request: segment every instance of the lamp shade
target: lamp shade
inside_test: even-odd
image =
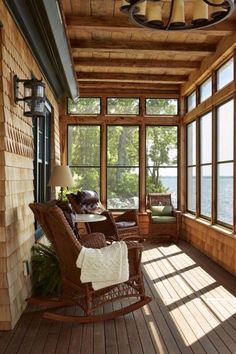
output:
[[[69,166],[56,166],[54,169],[49,181],[48,185],[52,187],[60,186],[61,187],[72,187],[74,186],[74,182]]]

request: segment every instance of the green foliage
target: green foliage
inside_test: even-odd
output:
[[[32,248],[31,265],[32,263],[32,278],[33,294],[39,296],[58,296],[61,294],[62,288],[61,272],[60,272],[58,260],[54,249],[52,245],[47,246],[40,243],[36,243]]]
[[[178,100],[176,99],[163,99],[157,98],[159,99],[153,98],[148,98],[150,99],[146,99],[146,114],[151,115],[176,115],[178,112]]]
[[[95,98],[91,97],[93,98],[80,98],[75,102],[74,102],[70,99],[68,99],[68,112],[71,114],[77,114],[82,115],[80,114],[89,115],[96,115],[100,114],[101,106],[100,108],[101,104],[100,98]]]
[[[109,198],[127,198],[138,197],[139,183],[139,127],[128,125],[107,125],[107,193]],[[75,182],[75,189],[89,189],[99,191],[100,183],[100,125],[79,125],[77,126],[69,126],[69,164],[72,168]],[[172,126],[148,126],[146,130],[146,192],[163,192],[167,191],[161,180],[160,172],[163,167],[172,167],[177,165],[177,128]],[[108,102],[110,106],[108,113],[113,114],[126,114],[131,111],[136,112],[135,110],[139,106],[137,99],[117,98],[109,98]],[[152,114],[176,114],[177,101],[170,99],[148,99],[147,104]]]
[[[138,115],[139,113],[139,98],[108,98],[107,101],[107,112],[108,114],[117,115]]]

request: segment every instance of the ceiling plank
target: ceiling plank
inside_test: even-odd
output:
[[[84,81],[96,80],[97,81],[106,81],[129,82],[150,82],[163,83],[161,82],[167,83],[165,82],[172,83],[183,83],[187,81],[188,77],[189,76],[181,75],[165,75],[143,74],[132,74],[110,73],[101,73],[93,72],[91,73],[77,72],[77,78],[79,82]]]
[[[101,67],[126,67],[131,68],[129,67],[142,68],[170,68],[191,69],[196,69],[200,67],[200,61],[175,60],[154,60],[142,59],[138,60],[128,59],[109,59],[101,58],[103,59],[97,58],[74,58],[74,62],[75,66],[84,67],[94,67],[92,66]]]
[[[112,81],[108,82],[96,81],[81,81],[79,84],[81,89],[87,89],[92,88],[90,89],[98,88],[98,89],[103,91],[105,89],[112,89],[112,88],[124,90],[129,89],[144,90],[163,91],[178,91],[179,93],[180,88],[180,84],[165,84],[149,83],[125,82],[120,82]]]
[[[66,15],[66,22],[69,30],[75,30],[93,32],[98,31],[113,32],[111,31],[126,32],[131,30],[136,32],[145,30],[150,32],[150,30],[139,27],[129,22],[127,17],[106,17],[84,16]],[[219,36],[224,36],[236,30],[236,25],[235,21],[225,21],[219,24],[203,29],[191,30],[191,33],[197,34]],[[178,30],[174,33],[179,32]]]
[[[165,53],[173,55],[177,54],[198,55],[208,55],[215,51],[216,47],[215,45],[206,43],[177,43],[173,42],[165,43],[167,42],[143,41],[127,41],[101,40],[92,40],[88,41],[84,40],[72,39],[70,41],[72,49],[101,52],[115,52],[120,51],[137,52],[160,52],[163,54]]]

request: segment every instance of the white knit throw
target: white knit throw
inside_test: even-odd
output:
[[[76,262],[76,266],[81,269],[81,282],[84,283],[88,282],[92,282],[92,286],[94,290],[96,290],[116,284],[126,282],[129,278],[128,250],[125,241],[121,241],[119,242],[115,242],[108,246],[98,249],[88,248],[82,247]]]

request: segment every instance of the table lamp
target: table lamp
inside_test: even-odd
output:
[[[59,186],[61,187],[61,191],[59,199],[63,200],[63,188],[66,187],[72,187],[74,186],[74,182],[69,166],[56,166],[53,171],[50,178],[48,185],[51,187],[55,187]]]

